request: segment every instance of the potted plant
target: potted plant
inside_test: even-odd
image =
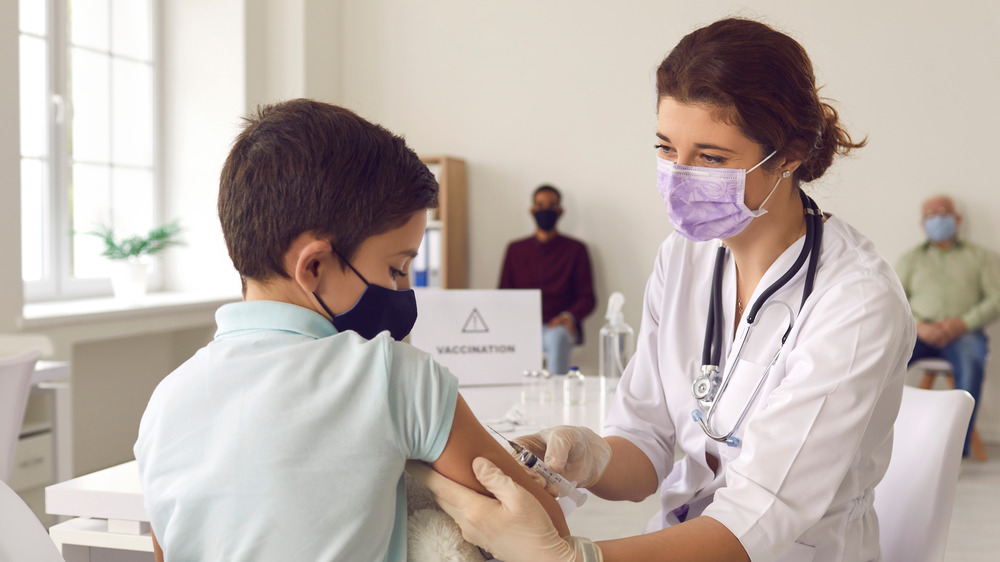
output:
[[[169,247],[184,244],[176,238],[181,230],[178,220],[152,229],[145,235],[133,235],[118,239],[112,226],[102,225],[93,231],[85,233],[100,238],[104,245],[104,251],[100,254],[112,261],[112,272],[111,279],[115,297],[127,300],[133,300],[145,294],[147,286],[149,261],[145,257],[157,255]]]

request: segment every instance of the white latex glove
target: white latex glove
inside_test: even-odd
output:
[[[452,481],[434,471],[423,463],[407,462],[407,472],[431,490],[441,508],[453,518],[462,530],[464,539],[486,549],[497,558],[506,562],[602,562],[600,549],[588,539],[576,537],[561,538],[544,509],[534,496],[515,482],[487,459],[478,456],[473,462],[473,471],[477,478],[496,499],[489,498]]]
[[[563,425],[545,429],[536,433],[516,438],[513,440],[533,452],[537,457],[542,458],[545,464],[568,480],[576,482],[578,487],[587,488],[598,481],[609,464],[612,450],[605,440],[588,428],[579,426],[567,426]]]

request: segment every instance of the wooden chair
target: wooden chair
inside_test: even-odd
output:
[[[950,390],[955,388],[953,368],[949,361],[939,358],[926,358],[915,361],[909,368],[923,371],[923,376],[918,386],[923,389],[933,389],[936,377],[941,376],[945,377],[945,383]],[[986,461],[988,457],[986,450],[977,429],[973,427],[970,443],[970,447],[973,458],[978,461]]]

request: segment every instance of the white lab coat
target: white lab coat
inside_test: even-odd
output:
[[[791,311],[795,324],[761,391],[735,434],[743,443],[734,448],[708,438],[690,414],[698,406],[690,389],[699,372],[717,242],[694,243],[674,234],[662,244],[647,286],[637,351],[623,375],[604,433],[629,439],[649,457],[660,479],[662,510],[646,530],[660,529],[679,522],[673,511],[687,504],[687,520],[702,514],[718,520],[737,536],[753,560],[880,560],[877,519],[872,507],[873,489],[885,473],[890,456],[893,424],[900,403],[905,367],[915,340],[915,326],[897,276],[868,240],[836,217],[826,220],[813,293],[799,312],[806,266],[769,300],[744,350],[732,380],[711,421],[717,432],[727,433],[747,403],[767,364],[777,351]],[[746,333],[745,315],[733,339],[735,304],[735,266],[730,255],[723,276],[724,344],[721,372],[726,371]],[[800,238],[773,263],[746,304],[744,316],[761,293],[790,268],[805,242]],[[706,454],[719,458],[718,472],[710,470]]]

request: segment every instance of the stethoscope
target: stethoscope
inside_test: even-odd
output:
[[[734,434],[761,390],[792,328],[793,321],[790,307],[788,325],[782,337],[779,348],[765,370],[753,392],[731,429],[724,433],[715,432],[711,427],[711,418],[728,385],[748,339],[759,318],[759,314],[769,298],[789,281],[801,269],[808,255],[809,261],[799,311],[813,289],[823,231],[822,213],[815,201],[800,191],[806,220],[806,231],[805,242],[796,260],[788,270],[762,293],[753,304],[746,316],[747,330],[738,349],[735,359],[728,365],[724,377],[719,377],[719,367],[724,339],[722,296],[722,279],[727,251],[726,245],[721,245],[717,251],[703,348],[701,373],[692,384],[692,391],[700,406],[708,411],[704,414],[698,409],[692,410],[692,416],[710,439],[726,443],[730,447],[740,447],[740,440]]]

